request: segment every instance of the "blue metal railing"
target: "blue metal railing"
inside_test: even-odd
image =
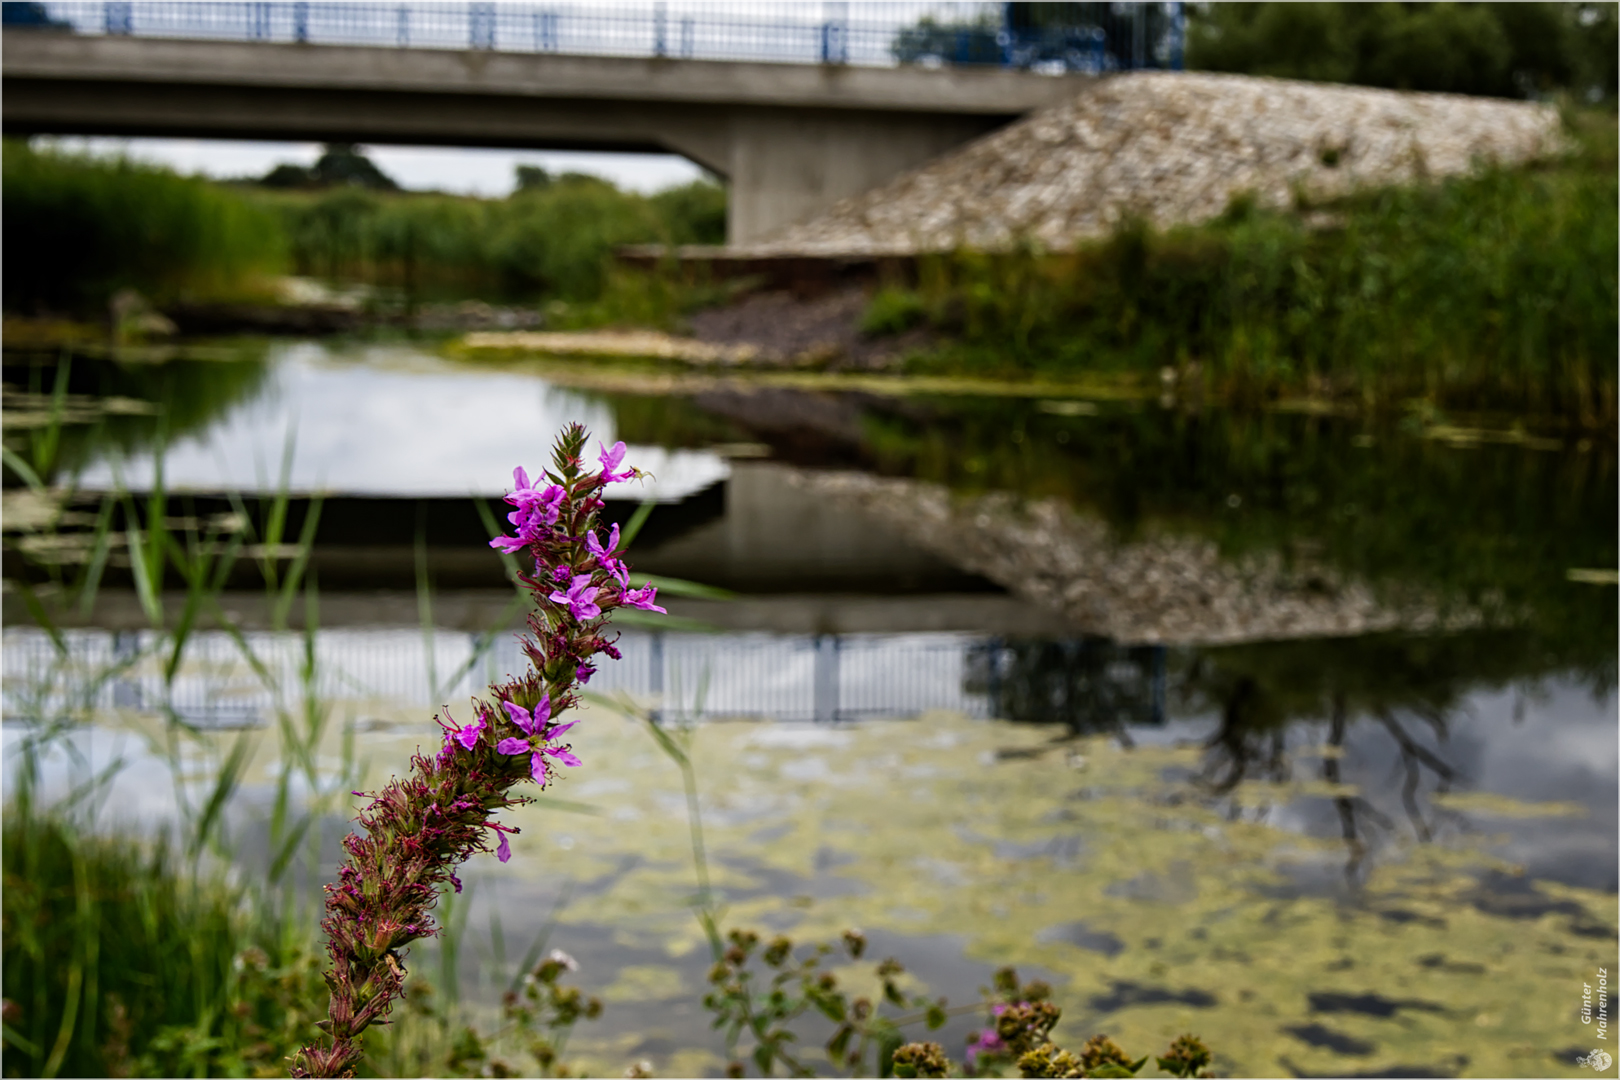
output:
[[[1032,25],[1011,10],[1039,5],[980,3],[767,2],[723,3],[689,0],[587,4],[419,1],[401,3],[292,0],[66,0],[40,4],[6,4],[8,26],[54,26],[80,33],[166,38],[556,53],[574,55],[890,66],[984,65],[1061,72],[1180,67],[1182,24],[1180,3],[1120,3],[1065,5],[1077,11],[1059,25]],[[34,17],[10,18],[14,8]]]

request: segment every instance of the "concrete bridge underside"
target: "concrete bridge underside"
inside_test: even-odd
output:
[[[746,243],[889,179],[1041,106],[1067,99],[1084,88],[1085,78],[1000,70],[923,70],[459,51],[98,37],[45,31],[7,31],[0,40],[0,117],[6,134],[94,134],[680,153],[726,179],[730,186],[729,241]]]

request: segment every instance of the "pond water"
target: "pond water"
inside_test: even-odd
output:
[[[694,371],[540,358],[492,363],[407,345],[242,343],[214,356],[142,365],[76,360],[58,480],[76,470],[88,510],[113,483],[148,486],[159,439],[172,513],[202,521],[237,492],[252,513],[277,490],[291,430],[292,534],[325,491],[314,549],[322,629],[311,639],[271,628],[260,589],[224,594],[264,672],[253,671],[231,634],[199,632],[171,686],[117,558],[98,603],[67,636],[68,663],[7,599],[3,678],[9,750],[31,715],[67,710],[95,718],[70,736],[85,762],[126,761],[105,798],[121,823],[164,821],[244,731],[253,749],[229,822],[244,871],[264,863],[281,746],[275,717],[306,694],[331,715],[316,757],[376,785],[432,736],[431,710],[520,665],[510,593],[470,496],[498,497],[515,463],[535,467],[560,424],[581,419],[659,477],[610,505],[620,521],[645,497],[658,502],[631,552],[637,570],[723,587],[733,597],[672,599],[673,622],[634,624],[592,687],[689,734],[712,876],[730,923],[825,941],[858,924],[926,990],[968,1004],[1002,963],[1054,983],[1065,1040],[1105,1031],[1142,1054],[1191,1029],[1213,1044],[1222,1075],[1574,1075],[1595,1037],[1579,1015],[1582,988],[1616,960],[1620,777],[1616,682],[1614,446],[1413,416],[1385,427],[1305,412],[1219,413],[1184,402],[1048,387],[1026,397],[961,385]],[[667,1074],[717,1074],[721,1045],[700,1005],[709,955],[689,906],[695,881],[681,777],[643,728],[603,702],[589,708],[574,748],[586,763],[555,794],[577,805],[524,810],[510,864],[476,860],[460,907],[464,994],[492,1002],[538,934],[574,954],[607,1012],[577,1032],[569,1054],[607,1074],[643,1057]],[[28,430],[49,380],[8,354],[8,437]],[[179,761],[164,756],[160,706],[208,733]],[[347,814],[327,817],[321,858],[331,860]],[[957,1055],[973,1020],[961,1017],[941,1040]],[[109,397],[156,404],[97,413]]]

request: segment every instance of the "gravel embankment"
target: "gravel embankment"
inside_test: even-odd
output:
[[[1548,105],[1452,95],[1412,93],[1254,77],[1195,73],[1144,72],[1104,78],[1067,104],[1045,109],[874,190],[838,203],[822,215],[732,252],[744,256],[898,256],[966,247],[1001,250],[1025,239],[1055,251],[1108,232],[1124,215],[1137,214],[1161,227],[1204,220],[1221,214],[1235,195],[1251,191],[1263,206],[1286,206],[1297,187],[1320,199],[1361,187],[1411,182],[1467,172],[1479,161],[1515,163],[1557,152],[1562,142],[1557,112]]]

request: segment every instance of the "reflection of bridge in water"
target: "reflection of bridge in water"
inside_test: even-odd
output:
[[[912,716],[943,709],[972,716],[1063,722],[1082,730],[1116,730],[1124,725],[1163,722],[1165,669],[1163,647],[1130,648],[1099,640],[1014,641],[962,633],[808,635],[671,633],[630,630],[621,636],[622,660],[602,658],[589,690],[626,698],[667,718],[823,721]],[[193,636],[177,678],[166,686],[157,636],[145,631],[70,631],[65,662],[42,631],[10,629],[3,652],[6,720],[63,711],[123,709],[164,712],[199,727],[257,726],[271,721],[278,708],[296,708],[304,693],[304,642],[296,633],[245,635],[268,678],[256,672],[230,635],[211,631]],[[418,629],[331,629],[316,636],[314,694],[329,704],[431,706],[464,702],[495,679],[528,666],[513,637],[483,649],[478,635],[438,631],[428,641]]]

